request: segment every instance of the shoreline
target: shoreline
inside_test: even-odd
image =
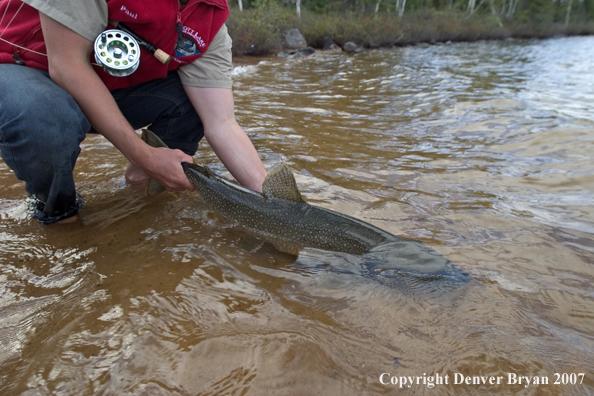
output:
[[[360,51],[348,52],[341,48],[333,50],[311,47],[306,47],[315,49],[315,53],[342,53],[346,54],[353,53],[363,53],[374,50],[386,50],[409,47],[429,48],[433,46],[448,45],[463,43],[471,43],[497,41],[530,40],[545,40],[563,38],[594,36],[594,32],[587,34],[559,34],[547,36],[525,36],[516,37],[512,36],[504,38],[483,38],[475,40],[462,40],[434,41],[430,42],[422,41],[406,43],[400,43],[388,46],[368,47],[360,47]],[[295,55],[302,56],[301,54],[289,54],[289,52],[300,52],[297,50],[287,50],[283,49],[279,52],[261,53],[256,55],[248,54],[241,54],[233,55],[233,59],[243,61],[247,64],[252,64],[251,60],[260,58],[265,59],[269,57],[290,58]]]
[[[253,9],[241,11],[233,8],[227,23],[229,33],[233,41],[233,57],[276,55],[285,51],[308,47],[319,50],[344,48],[345,43],[353,43],[361,50],[404,47],[415,45],[429,45],[461,42],[496,41],[511,39],[545,39],[557,37],[590,36],[594,34],[594,21],[570,23],[566,26],[559,22],[522,22],[501,20],[490,14],[483,14],[470,16],[460,12],[440,12],[420,11],[412,12],[401,19],[393,14],[375,14],[331,13],[323,15],[307,11],[299,18],[286,8],[273,7],[268,9]],[[284,36],[290,29],[297,29],[303,37],[306,44],[296,48],[287,45]]]

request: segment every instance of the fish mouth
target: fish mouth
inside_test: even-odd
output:
[[[188,172],[194,171],[199,173],[205,176],[209,177],[213,175],[213,173],[205,166],[195,164],[186,162],[182,162],[181,164],[183,169],[187,176]]]

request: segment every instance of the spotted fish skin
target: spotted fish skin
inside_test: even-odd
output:
[[[270,242],[280,251],[297,255],[302,248],[309,247],[332,251],[354,254],[363,254],[379,244],[402,240],[402,239],[363,221],[347,215],[308,204],[302,199],[290,168],[283,163],[269,173],[263,184],[263,194],[242,187],[216,175],[204,166],[187,163],[182,163],[185,174],[196,189],[204,202],[220,215],[237,223]]]

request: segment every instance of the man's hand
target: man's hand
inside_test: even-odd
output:
[[[180,162],[193,162],[192,157],[182,152],[181,150],[164,148],[151,148],[151,153],[138,164],[146,174],[156,180],[169,191],[184,191],[182,190],[194,191],[195,189],[186,177]]]

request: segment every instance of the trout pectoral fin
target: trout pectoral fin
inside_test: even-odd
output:
[[[244,251],[250,253],[254,253],[260,250],[265,243],[265,241],[254,237],[248,237],[240,239],[239,243],[239,247]]]
[[[162,185],[155,180],[151,178],[149,178],[145,187],[145,195],[148,196],[158,195],[166,190]]]

